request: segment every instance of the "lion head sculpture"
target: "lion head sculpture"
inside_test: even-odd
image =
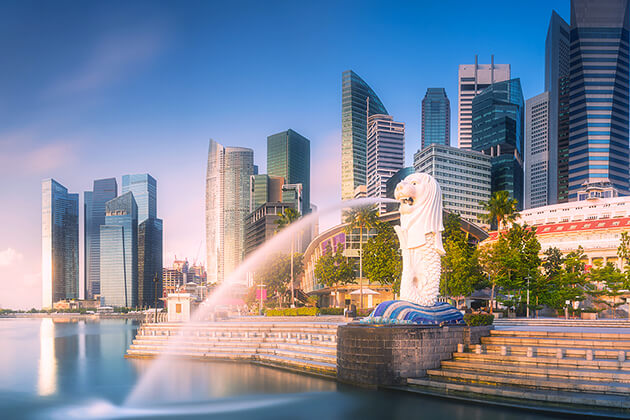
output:
[[[433,233],[434,246],[441,255],[445,253],[443,248],[441,234],[444,229],[442,219],[442,200],[440,186],[433,177],[424,173],[415,173],[408,176],[398,184],[395,190],[395,198],[400,202],[401,228],[407,232],[406,244],[400,244],[409,249],[418,248],[426,243],[427,234]]]

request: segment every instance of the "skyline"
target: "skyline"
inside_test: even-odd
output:
[[[457,65],[473,63],[475,53],[484,64],[495,54],[495,62],[511,64],[513,76],[521,78],[526,99],[544,90],[544,41],[552,8],[568,21],[569,1],[540,2],[524,6],[489,2],[481,10],[462,2],[459,9],[431,3],[414,6],[393,6],[387,11],[364,6],[359,13],[350,3],[322,7],[272,4],[268,8],[225,5],[212,9],[201,3],[183,10],[169,3],[153,3],[150,11],[140,4],[72,4],[66,9],[45,4],[37,8],[39,15],[27,15],[28,3],[6,4],[0,18],[7,36],[0,49],[13,65],[0,83],[7,95],[0,99],[0,115],[4,115],[0,141],[1,193],[13,202],[0,211],[3,219],[15,222],[0,226],[0,306],[36,307],[40,294],[40,224],[40,181],[51,176],[77,194],[91,189],[93,180],[128,173],[152,173],[160,184],[159,214],[165,222],[164,243],[166,267],[176,255],[194,258],[204,234],[205,155],[210,137],[228,146],[251,147],[260,172],[266,173],[266,136],[292,128],[312,141],[312,202],[321,209],[340,200],[341,122],[341,72],[352,68],[373,88],[396,120],[406,123],[405,166],[410,166],[413,154],[419,149],[421,102],[427,87],[444,87],[451,101],[451,115],[456,115]],[[386,46],[402,57],[397,63],[373,61],[374,49]],[[20,32],[24,17],[51,33],[45,38]],[[355,32],[359,26],[377,31],[367,38]],[[474,28],[479,21],[492,21],[483,31]],[[283,22],[285,29],[269,32],[275,22]],[[451,133],[457,133],[457,118],[451,118]],[[15,304],[33,289],[35,297]],[[278,66],[279,59],[286,58],[290,65]],[[216,40],[207,47],[202,40]],[[331,223],[322,220],[322,230]],[[326,26],[326,34],[317,33]]]

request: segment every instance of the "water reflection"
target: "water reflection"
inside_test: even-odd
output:
[[[49,318],[45,318],[41,320],[40,329],[40,355],[38,369],[38,394],[43,396],[50,395],[56,392],[57,384],[57,363],[55,355],[55,326],[53,320]]]

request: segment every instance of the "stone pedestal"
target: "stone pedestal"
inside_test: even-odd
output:
[[[350,324],[338,327],[337,358],[337,379],[341,382],[368,387],[405,384],[407,378],[425,376],[427,370],[439,367],[442,360],[450,359],[458,344],[474,345],[480,343],[480,338],[489,334],[492,327],[444,326],[446,327],[410,325],[379,325]]]

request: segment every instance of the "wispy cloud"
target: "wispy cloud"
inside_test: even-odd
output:
[[[39,175],[46,174],[55,169],[65,167],[76,162],[81,148],[80,140],[73,139],[61,139],[49,138],[45,135],[32,130],[27,132],[11,133],[0,133],[0,170],[0,174],[19,173],[23,175]]]
[[[0,267],[10,266],[19,262],[23,259],[23,254],[12,248],[7,248],[7,249],[0,251]]]

